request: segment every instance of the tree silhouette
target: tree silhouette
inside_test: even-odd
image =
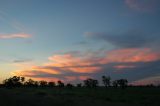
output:
[[[89,78],[85,80],[84,81],[84,86],[88,87],[89,88],[93,88],[98,86],[98,80],[93,79]]]
[[[47,85],[47,81],[42,81],[44,80],[40,81],[39,80],[39,85],[42,87],[46,87]]]
[[[117,80],[118,85],[122,88],[128,87],[127,86],[128,82],[127,79],[121,79]]]
[[[73,88],[73,84],[68,83],[66,86],[66,87],[70,89]]]
[[[38,87],[39,86],[39,82],[37,81],[31,80],[33,79],[28,79],[24,84],[25,86],[32,87]]]
[[[48,82],[48,87],[55,87],[56,86],[55,82]]]
[[[20,79],[22,83],[25,82],[25,77],[20,77]]]
[[[29,79],[26,81],[25,82],[25,77],[15,76],[11,77],[7,79],[6,78],[3,82],[3,85],[0,86],[11,87],[19,87],[23,86],[30,87],[39,87],[37,86],[44,87],[52,87],[56,86],[55,82],[51,82],[43,81],[44,80],[40,81],[35,81],[31,79]],[[99,83],[98,80],[90,78],[87,79],[83,81],[85,87],[92,88],[97,87]],[[124,88],[128,86],[128,82],[127,79],[118,79],[120,80],[116,80],[112,82],[113,87],[119,87]],[[104,85],[106,86],[104,87],[109,87],[111,84],[111,80],[110,82],[111,78],[108,76],[102,76],[102,80]],[[63,87],[65,86],[64,83],[60,80],[58,81],[57,82],[57,86],[59,87]],[[69,82],[66,86],[68,88],[70,88],[75,87],[71,84]],[[77,87],[82,87],[82,85],[80,82],[78,85],[77,83]]]
[[[57,86],[60,87],[64,87],[64,83],[63,82],[59,80],[58,82],[57,80]]]
[[[12,77],[11,77],[3,81],[3,84],[7,87],[18,87],[22,86],[24,81],[25,81],[25,78],[23,77],[14,76]]]
[[[76,86],[80,88],[81,86],[82,88],[82,83],[78,83]]]
[[[117,89],[118,85],[118,81],[116,80],[115,79],[112,83],[113,87],[116,87]]]
[[[108,76],[102,76],[102,81],[105,87],[109,87],[111,83],[110,79],[111,80],[112,79]]]

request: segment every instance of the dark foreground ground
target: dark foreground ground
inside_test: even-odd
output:
[[[12,89],[0,88],[0,106],[160,106],[160,88],[133,88],[121,89],[107,88],[109,89],[101,88],[92,89],[82,88],[76,88],[70,89],[64,88],[60,89],[56,88],[16,88]]]

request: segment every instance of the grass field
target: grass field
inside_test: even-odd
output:
[[[90,89],[84,88],[75,88],[71,89],[63,88],[14,88],[12,89],[0,88],[0,106],[160,106],[160,88],[149,88],[145,87],[147,88],[129,88],[123,89],[117,88],[119,89],[113,88],[107,88],[109,89],[101,88]]]

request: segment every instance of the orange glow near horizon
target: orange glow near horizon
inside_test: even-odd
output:
[[[48,78],[44,77],[36,77],[38,78],[34,77],[29,77],[32,79],[36,81],[43,81],[52,82],[56,82],[60,80],[64,82],[64,80],[56,78],[52,78],[54,77],[50,78],[46,77]]]

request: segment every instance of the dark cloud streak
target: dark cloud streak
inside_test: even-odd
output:
[[[91,38],[95,40],[102,40],[106,42],[110,43],[116,47],[127,48],[137,48],[141,47],[141,48],[145,47],[149,47],[147,46],[154,48],[158,47],[158,44],[160,44],[160,37],[158,33],[149,33],[149,32],[147,33],[142,31],[136,30],[129,30],[129,31],[119,34],[114,34],[116,33],[111,34],[105,33],[100,33],[88,32],[84,34],[89,38]]]

